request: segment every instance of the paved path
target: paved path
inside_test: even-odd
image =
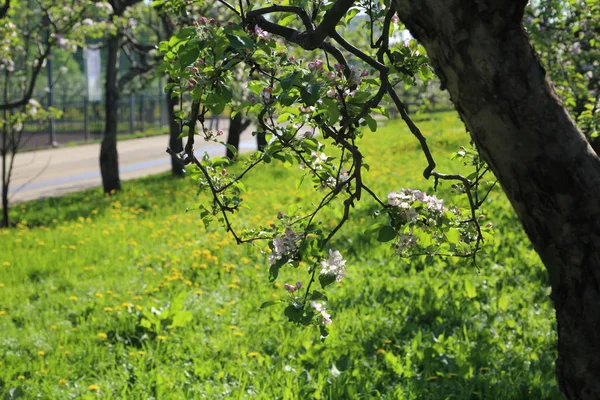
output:
[[[45,197],[52,197],[88,188],[101,186],[101,178],[99,164],[100,144],[89,144],[72,147],[34,151],[17,154],[15,162],[9,194],[11,204]],[[118,148],[121,180],[125,180],[137,178],[170,170],[171,164],[170,156],[166,152],[169,138],[165,135],[151,137],[118,141]],[[201,139],[197,141],[196,152],[199,157],[206,151],[211,155],[221,156],[225,154],[225,148],[221,144],[207,143]],[[252,129],[248,128],[242,135],[240,142],[240,152],[256,150],[256,138],[251,135]],[[227,124],[221,127],[227,132]]]

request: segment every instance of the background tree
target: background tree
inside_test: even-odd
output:
[[[105,44],[107,57],[106,62],[105,101],[105,128],[100,151],[100,164],[103,186],[105,193],[121,190],[118,159],[117,144],[119,102],[123,89],[140,75],[150,73],[157,64],[150,53],[155,47],[157,36],[149,36],[146,42],[140,42],[136,36],[138,26],[140,19],[134,12],[141,10],[135,6],[150,8],[142,4],[142,0],[110,0],[106,5],[110,30]],[[120,74],[120,53],[126,55],[129,66],[125,73]],[[154,40],[154,44],[148,43]]]
[[[92,33],[96,26],[79,24],[89,7],[88,1],[73,1],[68,5],[56,5],[54,1],[33,0],[29,1],[6,1],[0,8],[0,48],[0,86],[2,91],[0,103],[1,118],[0,127],[2,136],[0,154],[2,161],[2,226],[9,226],[9,190],[15,155],[23,145],[23,124],[28,121],[43,119],[51,115],[57,116],[56,110],[43,110],[38,101],[34,99],[36,85],[40,76],[53,49],[59,48],[66,52],[73,52],[86,35]]]
[[[594,1],[574,1],[533,2],[526,10],[524,24],[535,49],[554,84],[557,93],[582,131],[599,154],[600,144],[598,137],[600,129],[600,64],[600,44],[597,39],[600,34],[600,6]]]

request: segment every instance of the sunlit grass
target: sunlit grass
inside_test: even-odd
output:
[[[469,398],[506,399],[560,398],[554,378],[555,329],[545,272],[500,190],[493,194],[487,212],[499,235],[491,258],[476,267],[465,260],[396,259],[388,247],[362,234],[370,223],[372,203],[361,203],[333,245],[348,258],[347,280],[328,292],[333,320],[330,337],[322,344],[317,330],[290,325],[277,305],[259,312],[261,302],[285,296],[282,283],[307,280],[304,268],[284,270],[278,282],[269,284],[266,243],[238,247],[219,227],[205,229],[197,213],[184,211],[199,202],[194,181],[162,175],[125,184],[125,192],[107,198],[96,190],[15,206],[12,217],[21,222],[17,229],[0,231],[0,395],[5,397],[138,399],[225,398],[297,399],[316,398],[462,399]],[[365,178],[381,198],[403,186],[430,190],[432,185],[421,176],[426,164],[417,142],[397,120],[367,135],[362,144],[371,170]],[[308,185],[295,189],[302,170],[271,165],[246,180],[248,209],[235,220],[243,226],[267,225],[292,204],[307,210],[320,198]],[[448,157],[469,140],[454,113],[439,113],[417,123],[427,137],[442,172],[455,171],[458,165]],[[143,320],[151,318],[154,309],[169,317],[150,328]],[[339,206],[326,209],[325,222],[339,219]],[[188,310],[192,319],[170,330],[176,318],[185,319]]]

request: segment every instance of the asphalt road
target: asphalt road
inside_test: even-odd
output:
[[[98,187],[102,185],[99,164],[100,144],[86,144],[73,147],[50,149],[20,153],[16,155],[9,194],[10,202],[15,203],[47,197],[53,197],[89,188]],[[162,172],[170,170],[171,164],[170,156],[166,152],[169,137],[161,135],[152,137],[119,141],[117,146],[119,155],[120,175],[122,180],[128,180]],[[203,142],[200,138],[196,145],[196,154],[201,157],[206,151],[212,156],[221,156],[225,154],[225,148],[219,144]],[[240,152],[257,149],[256,140],[251,134],[253,128],[248,128],[242,135],[240,142]],[[227,132],[227,126],[221,127]]]

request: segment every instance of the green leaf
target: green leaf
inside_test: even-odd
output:
[[[299,71],[294,73],[289,75],[281,79],[281,87],[286,91],[290,89],[294,84],[297,80],[300,75]]]
[[[465,293],[468,298],[473,298],[477,295],[475,287],[471,281],[469,280],[465,280],[464,285],[464,289]]]
[[[325,289],[325,287],[335,282],[336,276],[331,274],[328,274],[324,275],[319,275],[319,281],[321,285],[322,288]]]
[[[508,308],[509,302],[509,300],[507,296],[503,295],[502,294],[498,300],[498,306],[500,310],[504,311]]]
[[[372,132],[375,132],[377,129],[377,122],[372,116],[367,114],[364,118],[369,128]]]
[[[292,305],[289,305],[284,311],[284,313],[288,318],[290,322],[294,322],[299,323],[302,321],[303,314],[303,310],[299,309]]]
[[[325,106],[328,118],[328,124],[333,125],[339,121],[341,115],[338,108],[337,103],[333,100],[329,98],[323,98],[323,105]]]
[[[181,311],[174,315],[172,322],[168,327],[169,329],[173,329],[178,327],[182,327],[184,326],[193,319],[193,314],[189,311]]]
[[[323,293],[315,290],[311,293],[310,298],[312,300],[319,300],[326,301],[328,300],[327,296]]]
[[[396,230],[390,226],[389,225],[385,225],[383,226],[382,226],[378,233],[378,238],[376,239],[380,242],[387,242],[392,240],[396,238],[397,234]]]
[[[456,229],[451,229],[446,232],[446,237],[449,243],[454,244],[458,244],[460,241],[460,232]]]
[[[280,300],[269,300],[271,301],[267,301],[263,303],[262,303],[259,309],[261,310],[272,306],[278,304],[282,303],[282,301]]]
[[[378,222],[368,227],[364,232],[364,234],[371,235],[369,234],[373,234],[378,231],[383,227],[384,223],[382,222]]]
[[[197,42],[193,41],[189,41],[184,48],[179,51],[179,63],[182,68],[188,66],[192,64],[196,61],[200,54],[200,50],[198,47]]]

